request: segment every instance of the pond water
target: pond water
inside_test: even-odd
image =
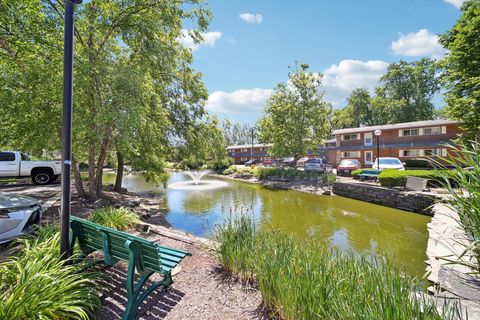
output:
[[[220,224],[231,215],[241,213],[251,213],[261,227],[272,227],[301,239],[310,239],[332,247],[370,254],[390,255],[396,263],[403,267],[412,275],[421,276],[425,273],[424,259],[428,236],[426,224],[430,221],[429,217],[338,196],[321,196],[294,191],[273,191],[260,186],[236,181],[229,181],[226,187],[215,189],[198,191],[166,189],[147,182],[141,175],[127,175],[124,179],[124,187],[133,192],[150,192],[164,199],[168,207],[167,220],[175,228],[200,236],[208,237],[212,235],[215,225]],[[189,179],[182,173],[172,173],[169,184]],[[106,182],[111,183],[114,175],[106,175]],[[214,180],[219,178],[206,177],[207,180]]]

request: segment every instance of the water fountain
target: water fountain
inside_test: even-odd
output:
[[[194,184],[197,185],[198,185],[200,181],[203,177],[209,173],[207,170],[203,170],[201,171],[186,171],[185,173],[192,179]]]
[[[207,170],[194,171],[190,170],[185,172],[185,175],[189,177],[192,180],[181,181],[172,183],[168,187],[169,189],[180,190],[188,190],[197,191],[206,190],[224,187],[228,185],[228,183],[224,181],[216,180],[201,180],[211,172]]]

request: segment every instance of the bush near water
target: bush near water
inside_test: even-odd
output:
[[[257,283],[264,305],[272,317],[282,319],[433,319],[454,319],[454,306],[446,306],[440,315],[432,301],[421,294],[414,295],[419,281],[403,273],[386,259],[370,257],[364,255],[356,256],[335,250],[330,250],[315,242],[299,241],[274,230],[256,230],[252,218],[241,216],[226,223],[217,229],[215,237],[219,244],[218,257],[223,267],[241,279]]]
[[[441,184],[440,182],[446,177],[452,176],[452,172],[448,170],[402,170],[388,169],[381,172],[378,177],[378,180],[381,186],[388,187],[405,187],[408,176],[421,178],[428,179],[428,185],[432,187],[437,187]],[[366,170],[372,170],[370,169],[358,169],[351,172],[354,179],[359,179],[362,172]]]

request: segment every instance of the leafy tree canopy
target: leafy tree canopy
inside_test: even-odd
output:
[[[353,91],[347,100],[347,104],[343,109],[335,110],[332,115],[331,125],[335,129],[357,127],[364,125],[368,126],[417,121],[434,119],[436,115],[435,107],[431,101],[433,97],[439,90],[438,64],[429,58],[411,62],[402,61],[390,64],[386,73],[380,80],[380,86],[375,89],[375,95],[371,96],[366,88],[358,88]]]
[[[103,166],[112,151],[122,152],[135,169],[150,172],[151,178],[162,177],[163,162],[170,153],[175,141],[185,139],[191,129],[205,114],[203,106],[208,94],[201,80],[201,74],[191,68],[192,53],[182,45],[180,40],[184,35],[183,24],[187,22],[194,28],[188,32],[195,42],[201,41],[201,32],[207,28],[211,15],[201,0],[160,1],[154,0],[92,0],[76,7],[75,38],[73,140],[74,163],[89,162],[89,196],[93,200],[100,196]],[[25,151],[37,154],[60,149],[60,139],[62,100],[63,30],[62,2],[49,0],[0,1],[0,104],[2,109],[0,113],[0,131],[0,142]]]
[[[296,66],[294,70],[289,73],[289,80],[285,83],[279,83],[267,103],[265,110],[265,114],[260,120],[260,140],[266,142],[271,142],[274,146],[269,150],[274,156],[278,157],[293,156],[297,158],[304,155],[309,148],[316,149],[327,135],[328,126],[327,121],[330,110],[330,106],[324,101],[321,89],[322,74],[308,72],[308,65],[303,64]]]
[[[480,1],[476,0],[467,0],[462,7],[462,15],[453,27],[447,32],[440,36],[440,42],[448,51],[446,57],[441,61],[441,65],[444,69],[443,79],[443,84],[446,89],[445,100],[447,103],[447,111],[450,117],[464,121],[464,127],[470,130],[475,131],[480,128],[480,15]]]

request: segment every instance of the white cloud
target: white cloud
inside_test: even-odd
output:
[[[392,50],[395,55],[410,56],[416,57],[417,56],[429,56],[433,58],[440,58],[444,55],[446,51],[438,41],[438,36],[432,33],[426,29],[422,29],[416,32],[405,34],[400,33],[398,40],[392,42],[391,47]]]
[[[271,89],[253,88],[255,89],[241,89],[236,91],[230,92],[216,91],[211,94],[208,99],[206,108],[210,111],[219,112],[232,112],[236,113],[245,112],[257,112],[262,111],[270,95],[272,94],[273,90]]]
[[[373,90],[378,84],[380,78],[387,71],[388,63],[380,60],[361,61],[357,60],[343,60],[338,64],[334,64],[323,72],[323,88],[325,92],[325,99],[337,106],[343,102],[350,94],[352,90],[361,87],[366,88],[373,92]]]
[[[206,32],[205,32],[201,34],[203,39],[200,43],[195,43],[193,39],[189,33],[189,30],[183,29],[182,28],[181,33],[182,35],[179,40],[185,47],[192,50],[192,51],[196,51],[201,46],[214,47],[217,41],[222,37],[222,33],[218,31]]]
[[[243,14],[239,14],[239,18],[248,23],[253,24],[258,24],[262,23],[263,19],[263,17],[261,14],[241,13]]]
[[[458,9],[460,9],[462,5],[465,0],[444,0],[444,2],[449,3],[456,7]]]

